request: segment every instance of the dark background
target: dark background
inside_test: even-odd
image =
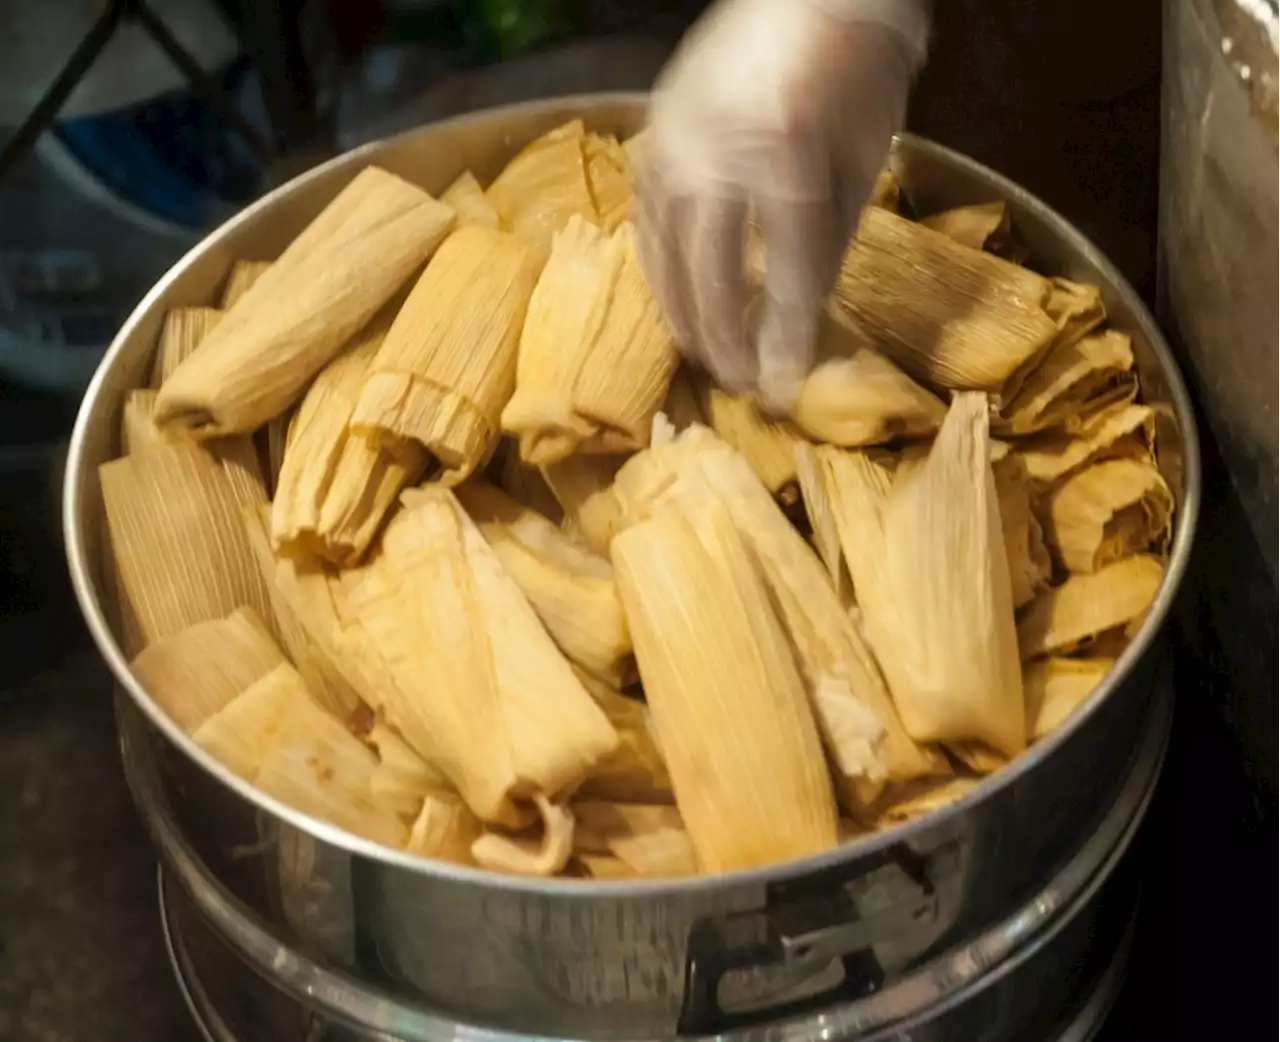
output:
[[[0,549],[4,566],[0,630],[0,1040],[43,1042],[188,1042],[196,1037],[170,976],[156,918],[154,862],[118,770],[108,676],[90,648],[66,584],[57,512],[57,451],[30,448],[35,463],[0,486]],[[1257,551],[1208,445],[1206,504],[1197,561],[1170,644],[1178,683],[1174,746],[1144,841],[1146,896],[1131,977],[1104,1042],[1263,1033],[1263,995],[1270,1024],[1270,887],[1275,871],[1275,789],[1260,783],[1221,707],[1240,693],[1270,705],[1267,727],[1275,728],[1275,590],[1266,583],[1236,605],[1240,638],[1254,646],[1250,671],[1241,672],[1209,610],[1238,595],[1214,582]],[[1111,257],[1149,301],[1154,297],[1159,132],[1160,6],[1158,0],[937,0],[935,51],[915,93],[910,129],[961,150],[1027,186],[1074,222]],[[670,47],[703,4],[581,3],[580,36],[645,37]],[[0,451],[17,452],[25,433],[67,430],[74,403],[0,384],[6,428],[0,432]],[[295,157],[313,146],[310,116],[285,113]],[[346,45],[355,48],[368,25],[335,4]],[[543,92],[534,76],[527,93]]]

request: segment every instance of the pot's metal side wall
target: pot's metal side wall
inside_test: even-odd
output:
[[[1166,0],[1164,7],[1164,62],[1158,288],[1160,317],[1188,374],[1213,441],[1206,449],[1205,531],[1179,614],[1182,637],[1204,675],[1194,696],[1211,700],[1229,729],[1261,804],[1274,814],[1278,784],[1276,672],[1277,580],[1277,367],[1278,363],[1277,148],[1275,137],[1275,55],[1258,25],[1254,41],[1226,34],[1208,0]],[[1263,54],[1270,54],[1271,110],[1258,106],[1257,87],[1267,74]],[[1240,59],[1251,52],[1249,84],[1239,78]]]

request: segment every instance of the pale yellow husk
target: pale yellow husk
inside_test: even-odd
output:
[[[1113,562],[1090,574],[1073,575],[1062,584],[1039,595],[1027,608],[1017,625],[1022,657],[1028,659],[1048,654],[1067,654],[1091,640],[1118,629],[1131,633],[1136,631],[1158,592],[1164,573],[1163,564],[1153,556],[1138,555]]]
[[[986,249],[989,243],[997,245],[1008,240],[1010,236],[1010,223],[1007,205],[1002,200],[985,203],[963,206],[944,211],[921,219],[919,223],[923,226],[946,236],[954,241],[971,249],[980,250]],[[992,251],[999,253],[999,248]]]
[[[121,597],[144,646],[177,633],[198,622],[223,618],[241,606],[249,606],[267,619],[271,611],[267,591],[256,566],[240,519],[243,506],[266,502],[259,474],[247,463],[234,457],[220,459],[202,447],[182,439],[100,465],[99,474],[111,552],[118,570]]]
[[[1106,317],[1106,310],[1098,287],[1079,283],[1060,277],[1051,277],[1051,292],[1045,307],[1058,329],[1054,342],[1055,347],[1073,343],[1102,324]]]
[[[614,752],[600,761],[574,795],[579,797],[628,802],[668,804],[674,799],[670,776],[653,736],[647,706],[637,699],[626,696],[615,687],[579,669],[577,674],[584,687],[604,712],[619,735],[619,746]]]
[[[848,608],[853,602],[852,586],[841,548],[839,528],[831,494],[824,479],[821,461],[817,447],[806,442],[796,444],[796,464],[798,485],[811,529],[811,541],[827,570],[828,576],[842,606]]]
[[[572,457],[540,469],[543,477],[563,512],[565,528],[587,547],[602,555],[608,555],[611,541],[620,525],[620,510],[613,488],[615,478],[626,459],[621,456],[583,456]]]
[[[775,495],[793,499],[796,494],[796,446],[806,439],[791,421],[766,415],[760,408],[755,396],[730,394],[716,385],[706,373],[699,373],[693,377],[693,386],[700,413],[705,416],[707,425],[729,445],[743,456],[762,483]]]
[[[1052,573],[1052,562],[1045,544],[1042,527],[1033,509],[1032,486],[1024,460],[1018,454],[1009,452],[993,462],[992,467],[1000,513],[1005,554],[1008,564],[1014,608],[1019,608],[1032,600],[1036,594],[1048,586]]]
[[[453,793],[435,791],[426,795],[411,828],[405,848],[410,853],[464,865],[472,865],[476,863],[471,851],[473,845],[482,835],[482,825],[462,799]]]
[[[501,221],[497,211],[489,200],[479,182],[470,171],[463,171],[441,195],[441,201],[453,208],[456,214],[459,227],[473,225],[497,229],[501,228]]]
[[[163,442],[174,435],[163,432],[154,421],[154,413],[158,391],[150,389],[138,389],[127,392],[122,410],[121,437],[123,455],[130,455]]]
[[[575,828],[574,815],[565,805],[551,801],[542,793],[535,793],[532,799],[539,813],[540,825],[525,829],[518,833],[486,827],[471,846],[471,856],[480,867],[509,874],[533,876],[552,876],[564,870],[572,854]]]
[[[1045,278],[987,253],[961,246],[943,235],[877,207],[865,208],[856,238],[844,258],[833,300],[872,340],[874,345],[916,378],[933,387],[985,390],[999,401],[1011,397],[1024,374],[1039,360],[1056,334],[1056,325],[1043,309],[1051,287]]]
[[[372,363],[350,422],[351,430],[397,456],[406,453],[406,443],[416,443],[440,461],[452,482],[465,478],[486,460],[496,440],[502,410],[514,390],[518,335],[538,272],[538,260],[519,240],[505,233],[473,225],[457,230],[436,253],[402,307]]]
[[[196,351],[164,381],[157,410],[158,423],[189,429],[201,436],[251,431],[280,414],[300,396],[312,379],[373,316],[432,253],[454,224],[453,211],[420,189],[374,166],[358,174],[232,307]]]
[[[770,605],[766,587],[727,510],[712,497],[690,519],[674,509],[659,510],[653,517],[626,530],[614,540],[613,555],[619,587],[633,634],[640,669],[679,805],[701,870],[709,872],[747,868],[819,852],[836,844],[836,807],[817,728],[784,632]]]
[[[242,606],[223,618],[197,623],[146,647],[130,664],[131,671],[147,692],[185,732],[191,733],[260,678],[286,661],[266,626],[254,609]]]
[[[379,801],[410,822],[418,818],[424,801],[434,795],[445,796],[460,801],[447,779],[413,750],[403,738],[388,724],[366,707],[350,715],[348,720],[371,717],[373,721],[366,734],[354,726],[353,730],[378,756],[378,766],[370,782],[370,791]]]
[[[575,819],[574,857],[611,855],[625,864],[632,875],[639,877],[670,877],[697,874],[697,862],[689,836],[679,812],[674,806],[582,800],[575,800],[571,806]]]
[[[980,779],[961,777],[947,779],[913,782],[890,790],[868,819],[876,828],[885,829],[928,815],[954,803],[971,793],[980,783]]]
[[[1024,707],[1009,567],[1005,553],[997,491],[991,469],[986,396],[980,393],[957,394],[928,457],[895,476],[864,453],[820,449],[835,505],[843,549],[866,630],[906,731],[919,742],[979,740],[1010,756],[1025,747]]]
[[[1154,409],[1142,404],[1123,404],[1100,412],[1086,420],[1079,432],[1074,435],[1059,431],[1050,431],[1018,442],[1014,450],[1023,459],[1032,480],[1042,486],[1052,485],[1090,463],[1113,458],[1149,460],[1154,450],[1156,425]]]
[[[1110,658],[1051,658],[1029,662],[1024,671],[1024,687],[1027,703],[1028,739],[1032,741],[1044,738],[1058,729],[1102,681],[1114,665],[1115,660]]]
[[[615,684],[621,684],[630,662],[631,644],[609,561],[584,548],[541,514],[523,506],[486,482],[472,481],[457,488],[457,497],[508,573],[521,590],[561,651],[573,662],[594,675]]]
[[[575,214],[597,224],[601,220],[589,187],[584,142],[586,132],[582,121],[576,120],[551,131],[529,144],[512,159],[488,188],[486,195],[499,215],[505,228],[527,241],[543,255],[550,249],[552,238]]]
[[[225,314],[223,309],[201,306],[172,308],[167,312],[162,328],[154,364],[151,384],[152,388],[160,388],[184,360],[191,356],[196,349],[215,328]]]
[[[1047,539],[1057,562],[1072,573],[1092,572],[1122,557],[1155,549],[1158,553],[1164,550],[1174,507],[1173,495],[1157,468],[1149,462],[1118,458],[1094,464],[1068,477],[1048,495],[1044,508]]]
[[[1137,376],[1132,370],[1134,360],[1130,338],[1123,334],[1108,330],[1054,346],[1037,368],[1028,376],[1016,396],[1002,411],[998,428],[1016,435],[1024,435],[1059,426],[1069,433],[1078,433],[1089,416],[1099,409],[1133,400],[1137,390]]]
[[[271,266],[271,261],[257,261],[237,260],[233,264],[225,282],[219,306],[224,310],[228,309],[238,302]]]
[[[582,141],[589,189],[602,227],[611,232],[629,218],[631,211],[631,164],[627,150],[611,135],[587,134]]]

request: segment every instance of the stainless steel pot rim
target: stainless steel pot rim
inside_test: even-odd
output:
[[[1123,787],[1103,822],[1079,851],[1032,899],[1009,917],[866,998],[816,1014],[706,1037],[732,1042],[811,1042],[815,1039],[867,1038],[867,1042],[889,1042],[879,1031],[892,1029],[892,1038],[966,1001],[969,997],[1011,973],[1050,942],[1096,896],[1130,846],[1145,817],[1167,750],[1173,712],[1171,691],[1162,686]],[[261,975],[346,1022],[399,1034],[416,1042],[566,1042],[570,1040],[461,1023],[360,984],[289,949],[254,922],[251,915],[183,845],[158,789],[139,777],[127,754],[125,763],[133,767],[129,778],[162,857],[161,880],[170,875],[216,934]]]
[[[108,349],[84,396],[73,430],[64,479],[63,526],[70,576],[93,640],[120,685],[162,735],[219,782],[255,806],[340,849],[414,873],[479,883],[508,891],[593,899],[610,894],[655,894],[715,889],[726,884],[770,883],[830,868],[850,858],[873,854],[893,844],[907,842],[949,814],[960,813],[1021,778],[1055,753],[1110,694],[1152,643],[1169,612],[1187,565],[1198,519],[1201,481],[1199,452],[1192,404],[1175,360],[1151,314],[1122,275],[1087,238],[1036,196],[981,164],[946,147],[907,133],[894,141],[894,155],[905,149],[933,157],[940,164],[961,169],[987,184],[993,193],[1047,224],[1113,283],[1159,360],[1181,437],[1184,487],[1165,579],[1137,636],[1122,653],[1112,671],[1065,725],[942,811],[857,840],[819,855],[756,869],[683,879],[628,882],[525,878],[429,860],[381,846],[302,813],[253,787],[195,744],[148,695],[132,674],[112,631],[91,579],[96,567],[85,540],[86,482],[97,481],[96,472],[84,474],[87,434],[97,402],[142,318],[164,298],[167,288],[204,251],[220,243],[234,229],[267,213],[284,195],[345,165],[357,169],[389,144],[410,140],[420,129],[343,153],[273,190],[202,240],[161,278],[130,315]],[[644,106],[647,94],[625,92],[546,99],[471,113],[433,125],[442,128],[505,115],[534,114],[579,106]]]

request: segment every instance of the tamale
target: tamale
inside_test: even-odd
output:
[[[1039,360],[1056,333],[1056,325],[1043,309],[1051,288],[1046,278],[984,252],[964,247],[941,234],[876,207],[865,208],[856,238],[844,258],[834,293],[835,304],[871,338],[875,346],[914,377],[935,388],[987,390],[998,402],[1011,397],[1026,372]]]
[[[139,636],[145,645],[175,634],[195,623],[222,618],[242,606],[252,607],[262,618],[270,618],[269,595],[253,558],[240,517],[244,506],[265,502],[259,477],[234,461],[223,462],[200,446],[182,439],[100,465],[99,476],[112,554],[117,565],[121,597],[139,628]]]
[[[518,503],[535,510],[556,524],[560,524],[564,517],[564,512],[538,467],[523,462],[519,456],[518,445],[513,439],[505,438],[500,441],[492,461],[486,471],[493,483]]]
[[[806,442],[798,442],[795,448],[798,485],[811,530],[811,542],[825,566],[832,585],[842,605],[852,604],[852,588],[840,543],[839,529],[831,497],[824,479],[816,447]]]
[[[1027,608],[1017,624],[1022,658],[1029,659],[1048,654],[1067,654],[1114,630],[1135,631],[1153,602],[1163,579],[1164,569],[1160,561],[1153,556],[1139,555],[1112,562],[1092,573],[1073,575],[1062,584],[1039,595]]]
[[[341,565],[352,565],[362,557],[403,487],[419,478],[426,465],[425,453],[415,442],[386,448],[351,433],[348,425],[368,372],[395,316],[385,309],[347,350],[322,370],[305,395],[294,420],[272,504],[271,538],[277,551],[295,556],[315,554]]]
[[[552,798],[573,790],[618,743],[617,734],[575,676],[514,581],[451,493],[439,487],[405,492],[402,509],[389,520],[378,547],[347,590],[348,610],[394,680],[377,707],[415,750],[450,779],[472,810],[486,823],[520,827],[528,821],[530,808],[521,805],[536,793]]]
[[[1059,565],[1072,573],[1092,572],[1120,558],[1153,549],[1160,553],[1164,548],[1174,508],[1172,493],[1157,468],[1149,462],[1118,458],[1095,464],[1068,477],[1048,495],[1044,509],[1048,542]]]
[[[957,395],[926,459],[896,477],[862,453],[822,449],[841,534],[841,541],[866,629],[906,731],[918,741],[982,741],[1009,756],[1025,747],[1024,705],[1009,570],[1004,547],[998,498],[989,460],[987,398],[978,392]]]
[[[992,253],[1002,254],[1002,248],[1011,240],[1011,230],[1008,209],[1004,200],[958,207],[921,219],[919,223],[924,227],[940,233],[960,244],[974,250],[982,250],[990,248]]]
[[[611,683],[621,684],[630,661],[631,644],[609,561],[583,548],[545,517],[513,500],[489,484],[474,480],[457,488],[456,497],[485,538],[505,570],[520,589],[561,651],[581,668]]]
[[[588,548],[602,555],[608,555],[612,538],[620,524],[619,506],[613,491],[613,481],[626,459],[620,456],[575,456],[540,469],[543,477],[563,511],[565,528]]]
[[[499,215],[489,200],[479,182],[470,171],[463,171],[441,195],[441,201],[453,208],[457,216],[458,227],[476,225],[496,229],[501,227]]]
[[[598,763],[576,792],[575,797],[656,804],[672,803],[673,795],[670,777],[651,730],[648,710],[643,702],[625,695],[611,685],[581,670],[575,670],[584,687],[603,711],[619,735],[619,748]]]
[[[575,800],[571,806],[575,820],[574,857],[583,855],[612,855],[626,864],[636,876],[649,877],[689,876],[697,873],[697,863],[692,845],[679,812],[674,806],[633,803],[615,803],[592,800]]]
[[[423,856],[465,865],[476,864],[470,849],[482,834],[482,825],[458,795],[436,790],[426,795],[411,828],[409,837],[405,847],[406,851]]]
[[[453,211],[420,189],[374,166],[357,175],[232,307],[195,352],[175,369],[162,385],[156,420],[162,424],[190,429],[199,436],[251,431],[282,412],[300,396],[312,379],[373,316],[432,253],[454,224]]]
[[[519,833],[485,828],[471,846],[471,856],[480,867],[510,874],[534,876],[552,876],[564,869],[572,853],[575,827],[572,812],[563,805],[551,802],[541,793],[534,793],[533,800],[539,812],[540,825],[535,828],[526,828]]]
[[[1088,417],[1100,409],[1133,400],[1137,390],[1137,378],[1132,369],[1134,359],[1130,339],[1124,334],[1108,330],[1055,346],[1034,371],[1030,373],[1015,397],[1001,411],[999,429],[1018,435],[1030,434],[1053,427],[1062,427],[1069,433],[1079,432]]]
[[[398,814],[411,820],[417,817],[423,800],[433,794],[450,793],[451,787],[446,777],[420,757],[395,730],[366,706],[348,718],[348,727],[377,754],[378,766],[370,782],[370,791],[382,803]],[[360,713],[367,714],[373,721],[365,735],[352,727],[351,718]]]
[[[122,410],[121,439],[123,454],[130,455],[164,442],[170,437],[157,426],[154,419],[155,404],[158,392],[151,389],[140,389],[127,392]]]
[[[255,261],[237,260],[233,264],[225,282],[219,306],[225,311],[237,303],[271,266],[271,261]]]
[[[836,807],[816,725],[786,637],[752,557],[724,507],[713,499],[691,519],[669,508],[619,534],[612,547],[619,588],[633,634],[639,666],[680,808],[701,870],[710,872],[746,868],[820,852],[836,844]]]
[[[629,218],[631,205],[631,177],[630,160],[626,150],[613,135],[587,134],[583,140],[583,150],[589,191],[594,203],[600,226],[611,232]]]
[[[442,464],[450,481],[462,480],[485,460],[497,435],[501,413],[515,387],[517,339],[539,268],[535,256],[512,235],[473,225],[458,230],[442,245],[409,295],[372,362],[350,422],[351,430],[393,454],[404,454],[407,442],[420,444]]]
[[[942,809],[970,794],[980,783],[980,779],[955,777],[939,781],[923,781],[908,783],[890,790],[868,818],[876,828],[885,829],[913,820]]]
[[[1052,572],[1052,562],[1044,540],[1044,533],[1033,509],[1032,489],[1024,460],[1015,453],[1008,453],[991,464],[1000,514],[1005,555],[1008,563],[1014,609],[1020,608],[1048,585]]]
[[[1044,307],[1057,326],[1058,331],[1054,341],[1055,347],[1073,343],[1102,324],[1106,317],[1106,312],[1099,288],[1092,285],[1077,283],[1061,277],[1052,277],[1050,281],[1052,289]]]
[[[693,377],[693,385],[700,411],[711,429],[731,447],[741,453],[760,480],[771,493],[787,502],[793,502],[797,499],[796,446],[806,439],[791,421],[766,415],[753,395],[733,395],[716,386],[707,374],[699,373]]]
[[[165,316],[154,364],[151,384],[153,388],[160,388],[184,360],[191,356],[196,349],[215,328],[225,314],[222,309],[200,306],[171,308]]]
[[[501,219],[504,227],[529,243],[542,255],[549,249],[553,235],[565,226],[572,216],[578,215],[596,224],[601,220],[590,191],[584,147],[585,129],[581,120],[575,120],[551,131],[529,144],[512,159],[488,188],[486,195]]]
[[[1024,671],[1024,690],[1026,694],[1028,725],[1028,739],[1032,741],[1046,737],[1057,729],[1092,692],[1102,681],[1113,666],[1115,660],[1110,658],[1051,658],[1028,663]]]
[[[252,783],[288,712],[291,702],[297,694],[289,679],[290,668],[286,662],[258,678],[218,711],[205,719],[192,735],[195,742],[231,771]]]
[[[868,647],[825,576],[822,564],[778,506],[745,460],[705,427],[694,426],[672,440],[633,456],[619,473],[614,492],[626,523],[641,521],[671,497],[686,488],[711,490],[727,508],[760,564],[795,651],[830,758],[837,772],[842,802],[858,807],[874,798],[883,783],[948,772],[944,756],[916,744],[902,728]]]
[[[1014,450],[1023,459],[1032,480],[1040,485],[1052,485],[1092,462],[1115,458],[1150,460],[1153,449],[1155,434],[1155,413],[1148,405],[1126,404],[1101,411],[1085,420],[1078,434],[1072,435],[1059,431],[1049,431],[1018,442]]]
[[[224,618],[198,622],[145,648],[130,664],[131,671],[148,693],[185,732],[191,733],[260,678],[286,661],[259,615],[250,607],[241,607]]]
[[[670,333],[640,271],[631,224],[623,223],[611,237],[576,215],[553,238],[550,256],[531,298],[520,340],[515,391],[502,416],[503,428],[519,438],[522,459],[541,466],[557,462],[577,452],[616,453],[647,445],[653,417],[661,406],[678,359]]]

